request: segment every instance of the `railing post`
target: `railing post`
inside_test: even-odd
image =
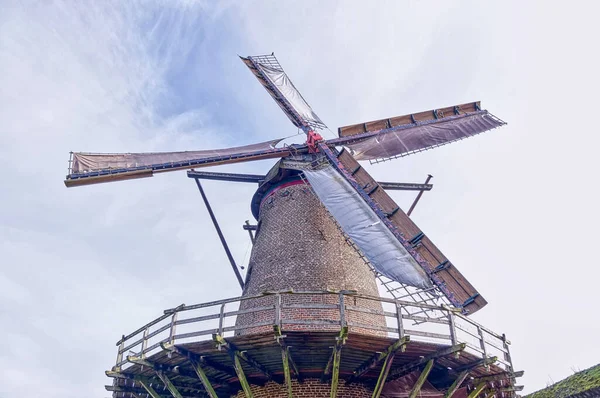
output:
[[[401,304],[397,303],[396,302],[397,322],[399,338],[400,339],[401,339],[405,336],[402,316],[402,310],[403,306]]]
[[[457,336],[456,334],[455,317],[452,311],[448,311],[448,316],[449,326],[450,330],[451,344],[454,345],[458,344]]]
[[[172,346],[174,344],[176,328],[177,316],[178,312],[176,311],[175,311],[172,316],[171,320],[171,324],[169,338],[169,342]]]
[[[274,325],[278,325],[281,329],[282,321],[282,298],[280,293],[277,293],[275,297],[275,314]]]
[[[509,369],[506,369],[510,372],[513,372],[513,368],[512,361],[509,348],[509,344],[504,333],[502,336],[503,346],[505,350],[504,355],[504,357],[505,361],[509,363]]]
[[[219,325],[218,330],[218,334],[221,336],[223,336],[224,315],[225,305],[226,304],[222,304],[220,307]]]
[[[339,295],[340,316],[340,325],[342,329],[345,325],[346,327],[345,311],[345,307],[344,296],[343,292],[340,292]]]
[[[483,333],[483,331],[479,325],[477,327],[478,334],[480,338],[479,343],[480,341],[480,347],[483,353],[483,357],[485,360],[488,356],[487,355],[487,350]]]
[[[149,333],[149,327],[146,327],[143,334],[142,345],[140,353],[140,356],[142,359],[145,358],[145,351],[147,348],[147,346],[148,342],[147,337]]]
[[[125,340],[125,335],[122,335],[121,342],[119,346],[118,347],[118,352],[115,366],[113,369],[116,371],[120,371],[121,367],[121,365],[120,365],[123,360],[123,352]]]

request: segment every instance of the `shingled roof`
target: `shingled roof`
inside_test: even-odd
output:
[[[544,389],[528,395],[524,398],[585,398],[600,397],[600,364],[579,372]]]

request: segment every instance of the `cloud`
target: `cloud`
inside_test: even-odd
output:
[[[593,182],[598,136],[587,118],[594,114],[598,59],[593,55],[596,11],[580,5],[466,2],[429,4],[413,1],[380,3],[376,6],[344,2],[232,2],[107,2],[1,3],[0,8],[0,178],[0,251],[3,262],[0,274],[0,324],[8,331],[0,346],[0,396],[102,396],[107,379],[102,372],[114,363],[115,340],[171,307],[236,295],[238,288],[219,245],[194,186],[181,172],[140,180],[66,190],[63,185],[68,150],[106,152],[198,149],[241,144],[293,134],[295,129],[235,56],[275,52],[297,86],[329,128],[478,99],[510,124],[506,127],[463,142],[368,169],[379,180],[420,182],[431,172],[435,189],[423,196],[413,218],[491,303],[475,318],[512,339],[515,365],[526,370],[525,382],[528,390],[544,386],[549,372],[555,380],[570,374],[570,366],[588,367],[600,354],[590,343],[600,332],[594,313],[596,271],[594,262],[598,193]],[[252,186],[206,182],[207,192],[237,260],[245,258],[249,239],[239,225],[248,218]],[[221,169],[264,173],[273,161]],[[401,205],[410,205],[412,195],[394,193]],[[558,337],[568,336],[573,345],[555,346]]]

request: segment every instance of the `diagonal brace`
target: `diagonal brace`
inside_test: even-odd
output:
[[[434,363],[434,359],[430,359],[424,369],[421,373],[412,390],[408,398],[416,398],[420,392],[421,389],[433,367]]]
[[[387,348],[387,350],[376,355],[356,370],[354,372],[353,376],[349,382],[360,378],[366,373],[377,366],[380,362],[390,355],[394,354],[394,353],[399,350],[404,353],[406,346],[410,340],[410,336],[405,336],[398,340]]]

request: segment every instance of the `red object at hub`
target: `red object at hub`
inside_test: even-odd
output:
[[[307,134],[307,141],[306,141],[309,151],[309,153],[316,153],[318,152],[318,148],[317,146],[318,142],[322,141],[323,137],[319,134],[313,130],[309,130]]]

